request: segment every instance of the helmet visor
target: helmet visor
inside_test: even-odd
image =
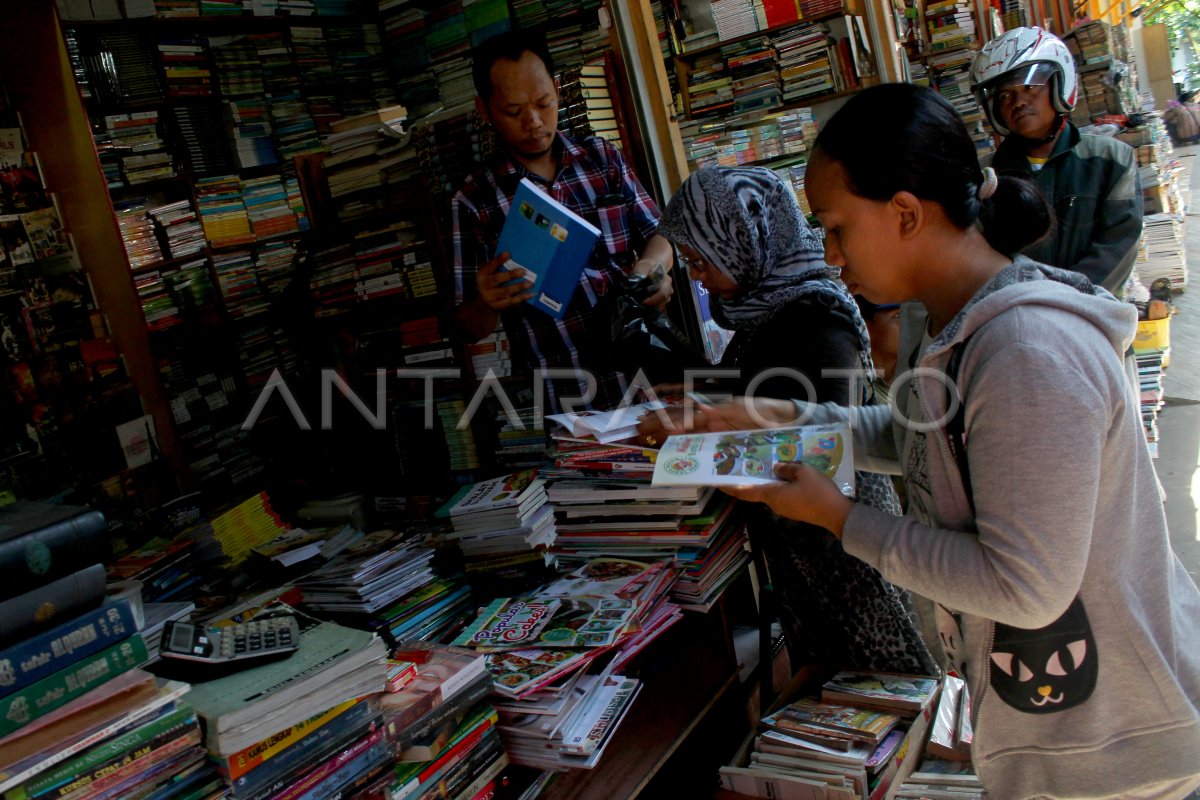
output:
[[[1000,120],[1004,119],[1002,109],[1006,96],[1010,102],[1019,91],[1048,87],[1056,71],[1054,66],[1044,63],[1036,63],[1023,66],[996,79],[983,89],[984,99],[990,108],[995,118]]]

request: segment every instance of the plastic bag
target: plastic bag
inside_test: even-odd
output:
[[[642,303],[658,291],[663,273],[659,272],[646,276],[634,273],[619,278],[614,286],[602,299],[596,309],[598,341],[594,342],[599,361],[607,368],[633,376],[640,368],[652,383],[680,382],[686,368],[705,366],[706,362],[684,333],[676,326],[664,311]]]

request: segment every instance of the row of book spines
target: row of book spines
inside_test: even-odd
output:
[[[0,736],[6,736],[112,678],[145,662],[149,658],[141,635],[135,633],[130,637],[28,686],[22,690],[0,700]]]
[[[139,758],[197,729],[198,723],[194,710],[184,704],[178,704],[174,709],[131,731],[101,744],[43,774],[37,776],[18,787],[5,793],[4,800],[32,800],[43,796],[54,798],[64,796],[109,774]]]
[[[129,601],[122,598],[81,615],[57,627],[0,651],[0,697],[6,697],[114,643],[130,636],[136,629]]]

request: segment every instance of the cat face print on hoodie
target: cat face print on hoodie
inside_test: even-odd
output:
[[[991,658],[991,687],[1005,703],[1019,711],[1038,714],[1054,713],[1079,705],[1090,697],[1097,683],[1098,663],[1095,641],[1081,600],[1077,597],[1061,617],[1046,627],[1035,630],[1020,629],[997,623]]]

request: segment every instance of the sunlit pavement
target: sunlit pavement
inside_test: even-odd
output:
[[[1176,155],[1191,173],[1191,199],[1186,229],[1186,249],[1191,287],[1173,299],[1177,312],[1171,320],[1171,363],[1165,372],[1164,389],[1166,404],[1159,416],[1160,441],[1157,468],[1167,495],[1166,509],[1173,546],[1196,581],[1200,584],[1200,171],[1195,167],[1200,161],[1200,146],[1176,149]]]

